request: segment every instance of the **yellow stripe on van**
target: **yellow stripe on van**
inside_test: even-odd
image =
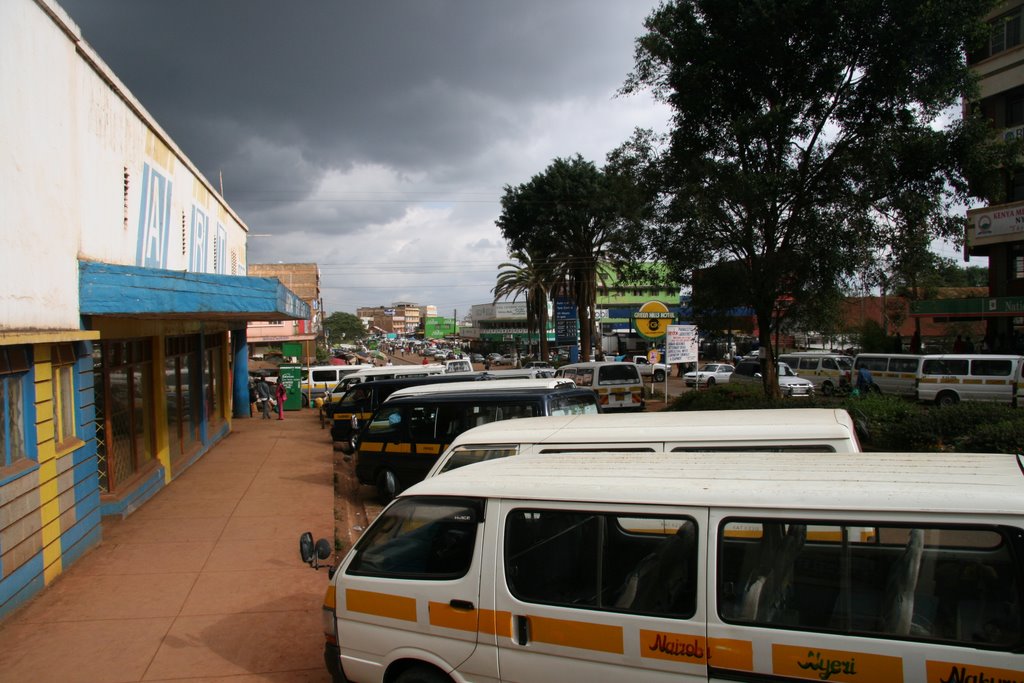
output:
[[[412,622],[416,622],[416,600],[412,598],[376,592],[351,589],[347,589],[345,593],[346,597],[346,607],[348,611]]]
[[[418,453],[439,455],[441,451],[441,444],[426,444],[420,443],[416,445],[416,452]]]
[[[531,640],[548,644],[616,654],[624,654],[623,633],[622,627],[594,623],[530,616],[531,632]]]
[[[367,441],[359,444],[359,449],[364,451],[373,452],[380,452],[384,450],[384,444],[377,442]]]
[[[898,657],[859,652],[820,649],[807,646],[795,646],[772,644],[773,673],[776,675],[818,681],[826,680],[840,683],[847,682],[885,681],[889,683],[903,683],[903,660]]]
[[[429,623],[434,626],[476,633],[478,627],[479,612],[475,609],[458,610],[454,608],[448,603],[429,601],[428,610]]]
[[[707,660],[707,645],[704,636],[640,629],[640,653],[642,657],[692,664],[705,664]]]
[[[751,641],[735,639],[713,638],[709,642],[708,661],[712,667],[734,670],[753,671],[753,646]]]
[[[412,444],[408,443],[387,443],[384,449],[386,453],[412,453]]]
[[[478,628],[480,633],[495,635],[501,637],[511,638],[512,634],[512,616],[510,611],[498,611],[481,609]]]
[[[975,665],[926,660],[926,683],[945,683],[949,681],[1000,681],[1008,683],[1024,683],[1024,671],[1003,669]]]

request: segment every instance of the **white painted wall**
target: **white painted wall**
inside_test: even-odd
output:
[[[52,0],[1,0],[0,5],[0,208],[0,331],[79,329],[77,259],[195,272],[245,275],[247,228],[81,37],[79,29]],[[128,178],[127,204],[125,194],[125,174]],[[153,189],[170,190],[162,195]]]

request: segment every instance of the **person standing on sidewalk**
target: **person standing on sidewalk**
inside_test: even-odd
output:
[[[287,397],[287,390],[280,376],[276,385],[276,397],[278,416],[278,420],[284,420],[283,416],[284,404]]]
[[[262,419],[270,419],[270,400],[272,396],[269,385],[266,380],[265,376],[260,375],[255,386],[257,401],[260,406],[262,414]]]

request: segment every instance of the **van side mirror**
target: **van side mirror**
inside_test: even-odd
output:
[[[321,566],[325,566],[333,571],[333,566],[321,563],[329,558],[333,552],[329,541],[323,538],[319,539],[314,543],[312,533],[307,531],[301,534],[299,542],[300,556],[303,562],[307,563],[313,568],[318,570]]]

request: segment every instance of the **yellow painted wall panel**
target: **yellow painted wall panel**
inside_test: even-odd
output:
[[[56,552],[59,556],[59,543],[61,531],[61,527],[59,517],[59,510],[55,500],[53,503],[45,506],[43,510],[44,525],[42,529],[42,541],[45,549],[49,549],[55,543],[58,547]],[[52,515],[52,520],[45,522],[46,517]]]

